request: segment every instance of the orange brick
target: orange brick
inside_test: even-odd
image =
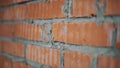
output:
[[[10,59],[3,57],[0,56],[0,68],[12,68],[12,61]]]
[[[0,0],[0,6],[5,6],[10,4],[13,3],[13,0]]]
[[[77,17],[90,16],[94,14],[95,16],[96,14],[96,6],[95,8],[96,4],[95,6],[95,0],[72,0],[73,2],[73,10],[71,16],[72,17]]]
[[[27,13],[27,7],[24,5],[20,6],[16,6],[16,19],[18,20],[22,20],[26,19],[26,14],[27,16],[26,11]]]
[[[13,7],[5,9],[4,8],[4,13],[3,20],[15,20],[16,18],[16,9]]]
[[[26,17],[27,13],[26,15],[27,10],[26,12],[27,9],[25,5],[20,5],[22,6],[19,6],[8,8],[1,10],[0,11],[0,20],[22,20],[26,19]]]
[[[120,50],[120,24],[118,24],[118,25],[117,29],[118,27],[117,34],[117,48],[119,48]]]
[[[41,41],[42,37],[41,36],[42,34],[41,27],[33,24],[23,23],[16,23],[15,25],[14,32],[14,36],[20,38],[27,39],[28,40],[32,40]]]
[[[33,45],[28,45],[26,51],[26,55],[27,59],[32,61],[37,62],[41,64],[44,64],[50,66],[54,68],[60,68],[60,51],[59,50],[46,48],[41,47]]]
[[[13,64],[13,68],[19,68],[17,67],[22,68],[33,68],[31,66],[18,62],[14,62]]]
[[[25,2],[26,1],[30,1],[28,0],[0,0],[0,6],[6,6],[11,5],[17,3]]]
[[[13,25],[11,24],[0,24],[0,36],[12,37],[13,36],[12,31],[13,33]]]
[[[97,25],[97,23],[90,22],[88,23],[54,23],[53,26],[53,31],[54,41],[58,41],[72,44],[88,45],[93,46],[98,46],[107,47],[111,46],[112,35],[114,27],[113,24],[107,23],[103,23],[103,25],[99,26],[101,25]]]
[[[28,12],[27,19],[42,19],[55,18],[60,18],[64,17],[64,15],[62,11],[62,7],[64,6],[65,2],[65,0],[53,0],[49,2],[42,2],[38,3],[28,4],[27,8]]]
[[[105,15],[120,15],[120,9],[118,9],[120,5],[120,0],[106,0],[106,5],[107,3],[106,8]]]
[[[100,56],[98,59],[98,68],[120,68],[120,58],[116,58],[105,56]]]
[[[8,41],[10,42],[6,41],[2,41],[2,49],[3,47],[2,52],[10,54],[15,56],[22,57],[24,56],[24,45],[20,43],[16,42],[12,42]]]
[[[2,41],[0,39],[0,53],[2,50]]]
[[[64,54],[64,68],[90,68],[93,58],[93,56],[80,53],[74,52],[67,52],[67,50]]]
[[[5,11],[4,10],[0,10],[0,20],[4,20]]]

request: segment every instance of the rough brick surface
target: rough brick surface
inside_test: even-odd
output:
[[[98,68],[120,68],[120,58],[115,58],[107,56],[100,56],[98,59]]]
[[[13,68],[19,68],[17,67],[22,68],[33,68],[31,66],[18,62],[14,62],[13,64]]]
[[[24,55],[24,45],[20,43],[16,42],[2,41],[2,50],[5,54],[6,53],[16,56],[23,57]]]
[[[27,39],[28,40],[32,40],[41,41],[42,36],[41,38],[42,35],[41,32],[42,34],[41,27],[33,24],[23,23],[16,23],[14,26],[14,36],[20,38]]]
[[[79,17],[90,16],[94,14],[95,16],[96,14],[96,9],[95,4],[95,0],[72,0],[73,2],[73,8],[71,16],[74,17]]]
[[[0,20],[22,20],[26,19],[26,17],[27,13],[26,15],[27,11],[26,5],[22,5],[20,6],[12,7],[0,10]]]
[[[117,29],[118,27],[117,32],[117,48],[119,48],[120,50],[120,24],[118,24]]]
[[[13,26],[10,24],[0,24],[0,36],[12,37],[13,36],[12,31],[13,33]]]
[[[81,54],[83,53],[70,52],[65,52],[64,55],[64,68],[90,68],[91,62],[92,64],[93,56],[89,55]]]
[[[27,59],[33,61],[37,62],[41,64],[46,64],[44,65],[52,66],[54,68],[60,68],[60,51],[59,50],[46,48],[41,47],[33,45],[28,45],[26,51],[26,55]]]
[[[0,39],[0,53],[2,50],[2,43]]]
[[[21,5],[23,6],[16,6],[15,10],[16,8],[16,20],[25,20],[26,18],[27,13],[27,9],[26,5]]]
[[[0,10],[0,20],[4,20],[4,13],[5,11],[4,10]]]
[[[120,15],[120,9],[118,9],[120,5],[120,0],[106,0],[106,5],[107,3],[106,8],[105,14],[108,15]]]
[[[102,26],[95,24],[97,23],[88,22],[90,23],[70,23],[72,24],[68,23],[61,23],[53,24],[53,33],[54,41],[58,41],[72,44],[88,45],[99,46],[107,47],[111,46],[112,34],[114,28],[113,24],[103,23],[103,25],[100,25]]]
[[[0,56],[0,68],[12,68],[12,61],[10,59],[3,57]]]
[[[49,2],[42,2],[38,3],[28,4],[27,8],[28,12],[27,19],[42,19],[55,18],[60,18],[64,17],[64,13],[63,15],[62,9],[65,3],[65,0],[53,0]],[[48,11],[49,11],[49,12],[48,13]]]
[[[16,18],[16,9],[12,7],[6,9],[4,9],[4,13],[3,20],[15,20]]]
[[[11,5],[17,3],[25,2],[26,1],[30,1],[28,0],[0,0],[0,6],[6,6]]]

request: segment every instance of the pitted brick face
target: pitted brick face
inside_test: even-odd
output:
[[[53,31],[54,41],[58,41],[72,44],[88,45],[99,46],[105,47],[109,47],[111,46],[112,38],[112,33],[114,28],[113,24],[104,23],[102,26],[100,26],[93,22],[88,22],[90,23],[61,23],[53,24]]]
[[[111,57],[107,56],[99,56],[98,61],[98,68],[120,68],[120,58]]]
[[[49,2],[44,2],[40,3],[28,4],[27,6],[28,16],[27,14],[27,19],[44,19],[57,18],[61,18],[65,17],[63,12],[62,9],[65,3],[65,0],[52,0]]]
[[[65,58],[64,63],[64,68],[90,68],[91,62],[92,64],[93,56],[89,55],[81,54],[83,53],[70,52],[65,52],[64,57],[65,55],[64,60]]]
[[[73,7],[72,5],[73,9],[72,12],[71,17],[85,17],[93,15],[96,15],[96,11],[97,11],[95,3],[95,0],[72,0],[73,2]]]
[[[5,41],[1,41],[2,43],[2,52],[4,53],[11,54],[15,56],[22,57],[24,57],[24,45],[22,43],[14,42]]]
[[[118,9],[120,5],[120,0],[106,0],[106,8],[105,15],[120,15],[120,9]]]
[[[0,68],[120,68],[120,58],[119,60],[120,54],[120,10],[119,8],[120,4],[120,0],[0,0]]]
[[[8,6],[14,4],[23,2],[28,1],[30,0],[1,0],[0,2],[0,6]]]
[[[9,37],[13,37],[13,32],[12,34],[13,30],[13,25],[9,24],[0,24],[0,36]]]
[[[41,35],[42,37],[42,31],[40,26],[38,24],[38,26],[33,24],[23,23],[16,23],[14,26],[14,36],[20,38],[30,40],[41,41],[41,37],[42,39]]]
[[[12,68],[12,61],[10,59],[0,56],[0,68]]]
[[[28,46],[26,50],[26,58],[29,60],[37,62],[41,64],[44,64],[50,66],[54,68],[60,68],[60,51],[56,49],[45,48],[33,45],[28,45]]]

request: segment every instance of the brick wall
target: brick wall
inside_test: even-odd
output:
[[[119,8],[120,4],[120,0],[0,0],[0,68],[120,68],[120,10]]]

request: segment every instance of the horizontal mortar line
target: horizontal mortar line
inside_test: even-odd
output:
[[[47,2],[47,0],[29,0],[31,1],[27,1],[19,3],[14,3],[9,5],[1,6],[0,5],[0,10],[9,8],[13,7],[17,7],[17,6],[29,4],[41,2]]]
[[[33,61],[27,60],[25,58],[19,57],[14,56],[9,54],[4,53],[0,53],[0,56],[2,56],[12,60],[14,62],[18,62],[25,63],[25,60],[26,60],[27,64],[31,66],[36,68],[40,68],[42,66],[46,66],[48,68],[52,68],[50,67],[49,67],[43,64],[38,63]]]
[[[54,49],[59,49],[59,51],[61,47],[64,47],[65,52],[66,51],[70,51],[79,52],[87,54],[100,55],[104,55],[113,56],[120,57],[120,50],[118,49],[108,47],[108,48],[99,47],[95,46],[97,47],[93,46],[83,45],[75,45],[60,43],[59,41],[58,45],[55,41],[54,43],[55,44],[54,47],[55,45]],[[52,48],[48,46],[50,46],[50,45],[46,43],[41,42],[31,41],[20,39],[16,38],[15,40],[14,38],[15,41],[18,42],[25,44],[30,44],[42,47]],[[13,41],[13,40],[14,39],[8,38],[4,37],[0,37],[0,40]]]
[[[34,45],[38,46],[43,47],[51,48],[51,45],[48,43],[47,43],[40,41],[27,40],[18,38],[14,38],[2,37],[0,35],[0,40],[7,41],[20,42],[18,43],[29,44],[27,45],[31,44],[29,45]],[[56,47],[56,48],[53,49],[60,49]]]
[[[97,47],[91,46],[89,46],[85,45],[87,46],[83,45],[79,45],[75,46],[77,45],[64,44],[63,47],[64,45],[64,50],[67,51],[80,52],[82,53],[89,54],[97,56],[104,55],[102,56],[107,56],[120,57],[120,50],[119,49],[111,48],[107,47],[109,48],[106,47],[102,48],[104,47],[99,47],[95,46]]]
[[[91,18],[87,17],[86,18],[82,17],[84,18],[81,17],[79,18],[68,18],[70,19],[63,18],[55,19],[41,20],[37,19],[29,20],[21,20],[11,21],[3,20],[5,21],[0,21],[1,25],[3,23],[9,24],[7,23],[19,23],[17,22],[22,23],[32,23],[33,21],[33,24],[38,24],[51,23],[56,23],[65,22],[74,23],[74,22],[78,23],[82,23],[93,22],[97,22],[97,21],[96,17],[89,17]],[[119,23],[120,21],[120,16],[116,16],[110,17],[112,16],[108,17],[110,16],[106,17],[105,18],[104,22],[109,23]],[[118,21],[116,22],[113,21]]]

